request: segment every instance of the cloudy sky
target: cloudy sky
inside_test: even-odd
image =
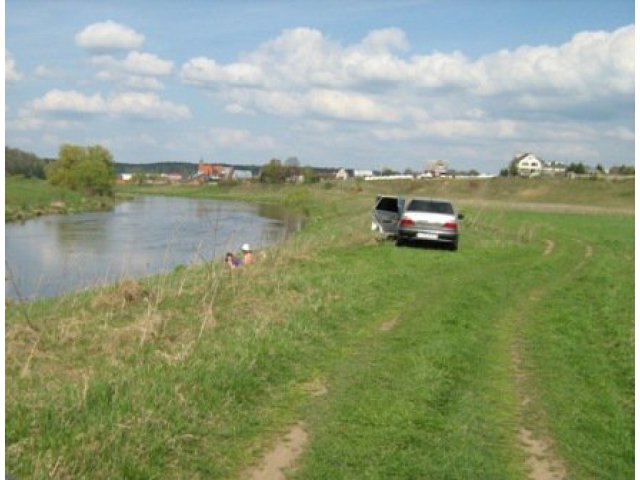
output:
[[[545,159],[605,166],[634,163],[634,0],[572,0],[278,1],[133,1],[5,0],[5,143],[43,156],[55,157],[62,143],[107,146],[118,162],[141,163],[168,161],[262,164],[273,158],[298,157],[301,164],[328,167],[422,169],[429,160],[444,159],[453,167],[495,173],[520,152],[531,151]]]

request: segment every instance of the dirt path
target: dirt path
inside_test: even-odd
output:
[[[273,450],[266,454],[258,467],[243,477],[248,480],[286,480],[285,471],[294,467],[296,460],[303,451],[308,440],[308,436],[303,422],[299,422],[298,424],[294,425],[284,438],[277,442]]]
[[[514,377],[516,384],[516,391],[518,402],[518,415],[520,424],[518,428],[518,439],[525,456],[525,462],[528,472],[528,478],[532,480],[563,480],[566,476],[566,471],[562,459],[555,453],[551,437],[538,425],[536,434],[525,425],[525,416],[535,410],[530,393],[533,387],[529,376],[523,368],[522,347],[518,339],[512,347],[511,357],[514,370]],[[516,322],[521,323],[521,317]]]
[[[540,410],[534,399],[535,393],[534,381],[526,370],[523,359],[522,330],[526,318],[526,314],[538,301],[546,296],[550,287],[546,284],[531,292],[525,303],[516,315],[515,319],[516,333],[511,353],[512,364],[518,402],[518,416],[520,420],[518,439],[525,456],[529,480],[562,480],[566,478],[567,472],[563,460],[554,449],[553,441],[548,432],[545,412]],[[594,254],[593,247],[579,240],[578,244],[584,244],[584,253],[569,275],[574,274],[584,268]],[[548,239],[543,256],[547,257],[553,253],[555,246],[555,241]],[[541,420],[536,422],[535,433],[527,424],[524,418],[532,415]]]
[[[527,314],[535,305],[538,301],[546,296],[549,286],[544,285],[531,292],[517,313],[514,320],[516,332],[511,351],[511,357],[515,387],[518,403],[518,416],[519,420],[518,433],[519,444],[525,455],[525,462],[528,473],[528,478],[532,480],[563,480],[566,476],[566,469],[563,461],[554,449],[552,438],[547,432],[544,412],[540,411],[533,397],[535,393],[535,386],[533,380],[524,365],[523,329]],[[546,248],[542,255],[548,257],[553,253],[555,246],[555,240],[546,239]],[[537,421],[535,433],[529,426],[525,419],[533,414],[542,421]]]
[[[577,205],[570,204],[552,203],[520,202],[515,202],[495,200],[473,199],[474,200],[461,199],[457,202],[462,206],[485,207],[505,210],[528,211],[533,211],[565,213],[600,214],[604,215],[609,214],[635,215],[635,208],[608,207]]]

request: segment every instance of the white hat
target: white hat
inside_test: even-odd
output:
[[[242,245],[241,249],[243,252],[247,252],[251,251],[250,245],[247,243],[246,243]]]

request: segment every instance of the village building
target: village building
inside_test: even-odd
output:
[[[182,181],[183,179],[183,175],[179,173],[163,173],[159,176],[163,179],[171,183],[177,183]]]
[[[361,178],[370,177],[374,176],[374,172],[371,170],[365,170],[359,169],[361,170],[354,170],[353,172],[353,176],[357,178]]]
[[[208,181],[215,181],[231,179],[233,175],[234,169],[231,167],[218,164],[206,164],[201,161],[198,165],[198,170],[195,177]]]
[[[563,175],[566,171],[566,166],[559,162],[546,162],[535,155],[531,153],[524,153],[516,156],[514,159],[518,175],[525,177],[531,177],[543,175]]]
[[[337,173],[336,172],[335,178],[339,180],[346,180],[352,176],[353,176],[353,172],[351,169],[351,174],[349,173],[349,169],[341,168],[340,168]]]
[[[425,178],[446,177],[448,170],[448,162],[443,160],[433,160],[428,162],[425,170],[419,178]],[[427,176],[428,173],[431,176]]]
[[[235,180],[239,181],[246,180],[251,180],[253,177],[253,172],[250,170],[246,170],[234,169],[232,175],[232,179]]]

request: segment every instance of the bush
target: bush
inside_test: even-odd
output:
[[[87,147],[65,144],[60,149],[58,159],[45,167],[46,179],[53,185],[57,185],[91,194],[108,195],[112,194],[114,182],[114,165],[112,156],[108,150],[99,145]]]

